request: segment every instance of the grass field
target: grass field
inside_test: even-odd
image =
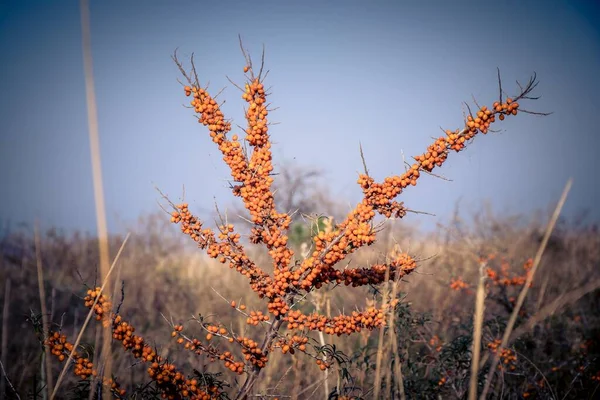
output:
[[[318,368],[314,359],[298,353],[292,356],[275,351],[254,392],[272,398],[324,398],[327,392],[365,398],[373,397],[375,381],[380,382],[379,397],[401,398],[401,383],[406,398],[466,398],[468,392],[475,293],[479,276],[479,257],[493,255],[486,263],[487,287],[482,335],[482,369],[479,374],[480,386],[496,340],[500,339],[523,284],[501,282],[504,272],[509,278],[525,275],[523,264],[537,253],[545,223],[521,217],[495,216],[488,212],[479,214],[470,226],[460,222],[459,216],[434,234],[423,234],[402,222],[396,222],[381,241],[352,255],[351,265],[370,265],[385,258],[397,245],[421,260],[417,271],[400,283],[397,296],[401,301],[393,320],[395,329],[364,331],[346,337],[309,335],[315,346],[332,345],[344,356],[325,373]],[[600,381],[599,336],[600,235],[595,227],[562,223],[554,230],[516,324],[514,337],[502,356],[498,377],[492,387],[490,398],[597,398]],[[172,339],[169,321],[184,322],[188,333],[203,336],[197,323],[185,322],[200,314],[208,320],[217,316],[222,323],[259,340],[265,327],[247,325],[245,315],[229,306],[231,300],[267,314],[266,307],[248,287],[243,277],[190,246],[168,222],[168,215],[156,214],[140,219],[122,253],[115,274],[115,304],[124,295],[119,313],[136,328],[136,332],[154,343],[162,356],[176,360],[180,369],[205,373],[223,372],[218,366],[185,350]],[[16,398],[13,388],[25,399],[36,393],[41,399],[45,380],[43,350],[34,327],[41,327],[36,249],[32,232],[24,230],[3,237],[0,275],[2,283],[2,361],[8,381],[2,380],[5,397]],[[41,234],[40,250],[46,306],[53,330],[60,330],[73,343],[88,312],[81,299],[97,279],[98,246],[94,237],[50,231]],[[331,316],[370,305],[381,297],[368,288],[343,287],[309,294],[301,306],[304,312],[316,310]],[[129,394],[149,381],[145,367],[113,345],[113,373]],[[69,372],[58,397],[81,396],[87,389]],[[92,321],[85,332],[80,346],[92,357],[100,325]],[[237,375],[227,372],[217,377],[228,383],[230,393],[241,383]],[[124,237],[110,237],[111,255],[115,255]],[[52,358],[51,375],[55,382],[63,364]],[[267,256],[255,248],[253,259],[268,266]],[[378,351],[382,357],[377,368]],[[152,397],[149,391],[140,396]]]

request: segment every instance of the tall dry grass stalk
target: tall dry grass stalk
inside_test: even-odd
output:
[[[92,166],[98,238],[101,277],[106,287],[107,292],[111,292],[110,282],[107,278],[109,269],[109,252],[108,235],[104,199],[101,163],[99,137],[97,109],[93,72],[93,64],[91,46],[90,10],[88,0],[81,0],[80,4],[81,12],[82,39],[86,92],[86,98],[88,117],[88,126]],[[101,349],[104,373],[107,377],[112,375],[112,366],[111,347],[112,333],[110,327],[105,327],[103,331],[102,350]],[[103,399],[110,400],[110,393],[104,393]]]
[[[99,352],[100,351],[97,345],[99,343],[101,343],[102,339],[103,329],[102,325],[96,325],[94,328],[94,342],[95,344],[93,350],[92,356],[92,360],[98,360]],[[98,381],[98,377],[93,375],[89,378],[91,379],[90,384],[90,390],[88,396],[88,400],[93,400],[96,394],[95,389]],[[76,337],[78,334],[73,335]]]
[[[385,352],[388,365],[392,359],[391,354],[395,354],[395,360],[393,368],[389,365],[386,369],[386,398],[391,398],[394,390],[391,378],[393,372],[397,386],[397,391],[401,400],[405,400],[404,382],[396,334],[395,317],[395,308],[389,309],[388,326],[388,339],[385,343]],[[394,219],[388,220],[390,226],[388,232],[386,252],[388,256],[396,251],[397,244],[394,239]],[[392,287],[390,300],[393,301],[397,300],[400,281],[400,275],[397,275],[392,282]],[[388,291],[387,286],[385,289],[384,296]],[[389,279],[389,267],[387,273]]]
[[[546,275],[544,278],[539,292],[535,310],[537,312],[541,309],[543,301],[544,296],[549,282],[550,276],[551,275]]]
[[[395,354],[395,359],[393,371],[395,376],[398,387],[398,392],[400,396],[401,400],[405,400],[404,384],[400,361],[400,356],[398,352],[395,321],[395,309],[393,308],[389,311],[388,328],[388,340],[386,343],[386,350],[387,358],[391,363],[391,354]],[[386,375],[386,398],[392,398],[392,391],[393,391],[391,378],[392,374],[392,370],[391,366],[387,368]],[[398,297],[399,277],[398,275],[393,283],[391,297],[392,302]]]
[[[385,327],[381,326],[379,330],[378,345],[376,359],[376,365],[374,385],[374,394],[373,398],[378,399],[380,394],[382,378],[382,366],[384,351],[384,337]],[[382,296],[382,304],[387,304],[388,300],[388,287],[384,285]],[[389,265],[386,270],[384,282],[388,282],[389,278]]]
[[[541,259],[560,214],[572,185],[572,177],[567,182],[557,205],[545,231],[544,236],[534,259],[533,265],[524,285],[517,299],[515,306],[507,324],[500,346],[500,348],[506,348],[521,308],[540,263]],[[499,360],[501,352],[497,351],[493,358],[488,372],[483,390],[479,400],[485,400],[491,386]]]
[[[46,298],[44,282],[41,249],[41,242],[38,222],[36,221],[34,228],[34,236],[36,259],[36,264],[38,284],[38,288],[40,300],[40,307],[42,315],[42,324],[44,333],[44,337],[49,331],[49,316],[46,305]],[[53,379],[52,380],[51,357],[50,348],[46,346],[45,348],[44,357],[45,372],[42,376],[42,386],[45,382],[46,388],[43,392],[43,398],[45,399],[52,393]]]
[[[379,331],[377,352],[376,357],[376,364],[374,386],[374,399],[379,398],[382,380],[382,367],[384,356],[384,347],[387,348],[384,335],[385,331],[384,326],[381,326]],[[393,237],[391,227],[388,232],[386,251],[389,254],[391,250],[391,245]],[[382,304],[387,304],[389,292],[387,284],[383,287],[382,296]],[[388,283],[389,277],[389,267],[386,269],[384,282]],[[393,220],[388,220],[389,222]]]
[[[471,370],[468,400],[474,400],[477,398],[477,394],[479,363],[481,350],[482,330],[485,307],[485,271],[486,263],[480,260],[479,265],[479,277],[476,296],[474,319],[472,349]]]
[[[10,306],[10,300],[11,280],[9,276],[6,280],[5,285],[4,299],[2,319],[2,330],[1,353],[0,360],[2,364],[6,364],[8,351],[8,321]],[[3,395],[6,393],[6,383],[8,380],[8,376],[3,376],[5,377],[0,377],[0,394]]]
[[[94,313],[94,309],[103,292],[105,291],[111,273],[116,265],[125,246],[130,236],[129,232],[123,242],[103,282],[100,290],[93,303],[81,328],[71,351],[60,374],[53,391],[50,400],[54,399],[61,383],[72,359],[73,359],[73,355],[79,345],[85,330],[91,318]],[[103,393],[107,393],[112,398],[110,391],[103,391]],[[105,373],[104,376],[110,376]]]
[[[326,304],[328,299],[327,296],[327,292],[323,292],[322,294],[318,293],[312,293],[315,300],[316,311],[319,315],[322,311],[322,306]],[[329,370],[325,368],[324,375],[324,396],[325,400],[329,399]],[[322,347],[328,344],[326,343],[324,335],[322,331],[318,331],[319,341]],[[327,362],[327,357],[325,353],[322,358],[324,362]]]

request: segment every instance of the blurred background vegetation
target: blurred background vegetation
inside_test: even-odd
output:
[[[465,213],[459,205],[452,220],[440,221],[436,232],[422,232],[408,221],[388,221],[375,245],[360,250],[337,268],[367,266],[383,260],[398,247],[419,259],[417,271],[402,280],[393,333],[387,328],[381,344],[378,332],[363,332],[347,337],[313,337],[315,346],[334,346],[343,356],[326,377],[310,357],[274,352],[255,393],[283,398],[324,398],[342,395],[370,398],[374,393],[376,352],[391,345],[384,354],[380,394],[399,399],[403,388],[406,398],[465,398],[468,391],[473,314],[479,257],[496,254],[488,267],[498,274],[523,275],[523,265],[536,254],[549,213],[525,216],[496,214],[488,205]],[[589,284],[600,280],[600,236],[597,226],[586,224],[583,217],[577,221],[561,220],[553,233],[517,324],[518,337],[510,346],[514,359],[507,357],[493,391],[492,398],[598,398],[600,381],[599,332],[600,291]],[[116,304],[124,293],[120,313],[136,327],[136,333],[153,340],[162,355],[174,359],[185,371],[218,372],[220,367],[185,351],[170,338],[171,328],[162,315],[177,322],[185,322],[195,315],[213,316],[256,339],[262,337],[263,326],[252,327],[218,295],[267,313],[265,304],[254,295],[241,275],[201,253],[169,220],[169,215],[161,211],[141,217],[130,229],[131,235],[114,273]],[[39,325],[40,303],[33,227],[5,227],[0,242],[0,270],[2,317],[2,397],[16,398],[5,376],[24,399],[42,395],[43,349],[33,328]],[[66,233],[52,229],[41,233],[40,250],[47,309],[54,329],[61,329],[73,343],[87,313],[82,301],[86,288],[96,285],[98,278],[98,246],[96,237],[78,233]],[[295,212],[289,240],[299,258],[312,234],[325,227],[329,217],[339,221],[351,208],[329,194],[318,170],[291,164],[280,167],[276,194],[279,210]],[[329,286],[307,297],[303,308],[333,315],[369,305],[380,298],[382,289]],[[521,286],[496,284],[489,274],[483,340],[484,355],[493,350],[493,341],[500,338]],[[113,371],[127,389],[149,382],[146,370],[115,344]],[[92,356],[100,325],[92,321],[84,336],[83,346]],[[83,395],[71,373],[59,394],[65,398]],[[231,205],[227,216],[244,232],[243,210]],[[250,246],[255,261],[268,270],[271,261],[264,250]],[[112,258],[125,237],[116,235],[109,238]],[[235,388],[237,375],[225,373],[219,377]],[[62,365],[52,359],[53,376],[57,377]],[[433,216],[411,215],[412,221]],[[525,329],[526,322],[536,318],[536,323]]]

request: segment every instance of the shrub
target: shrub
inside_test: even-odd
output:
[[[98,285],[88,290],[83,302],[97,320],[112,331],[113,339],[140,364],[145,364],[150,383],[133,389],[129,394],[117,376],[103,376],[102,366],[59,331],[42,332],[42,341],[61,362],[73,361],[73,372],[84,383],[76,389],[88,394],[92,387],[90,380],[97,379],[96,393],[109,391],[116,399],[137,396],[170,398],[248,398],[275,354],[306,356],[322,371],[332,371],[338,378],[336,386],[328,391],[331,398],[387,397],[454,395],[460,397],[467,392],[471,359],[471,325],[460,327],[453,339],[444,345],[438,336],[425,337],[430,317],[413,312],[408,304],[399,300],[398,283],[417,268],[417,259],[397,247],[387,254],[386,260],[366,266],[340,269],[336,266],[361,249],[374,245],[387,219],[404,217],[411,210],[395,199],[406,189],[417,184],[420,178],[443,165],[450,154],[464,151],[477,135],[491,132],[492,124],[521,113],[540,114],[522,108],[521,102],[534,99],[532,92],[537,85],[535,74],[513,97],[505,97],[500,83],[499,98],[489,107],[477,105],[475,113],[470,110],[461,128],[447,131],[432,142],[423,153],[415,156],[405,172],[377,182],[369,173],[363,157],[364,171],[356,180],[363,193],[363,199],[339,222],[320,216],[307,227],[292,224],[292,214],[277,209],[273,191],[274,171],[272,161],[268,97],[263,63],[255,68],[249,55],[243,49],[246,83],[240,89],[247,104],[244,136],[233,134],[231,122],[225,119],[218,102],[200,82],[192,58],[190,71],[186,70],[175,54],[173,58],[187,82],[182,89],[201,125],[205,126],[231,172],[233,195],[242,199],[251,227],[247,243],[242,241],[242,234],[222,216],[216,229],[208,227],[191,211],[187,203],[175,204],[166,198],[172,208],[170,220],[211,258],[241,274],[257,297],[266,303],[267,311],[251,310],[237,299],[220,296],[256,330],[253,335],[244,327],[236,328],[210,316],[201,314],[193,318],[194,326],[170,320],[173,340],[185,350],[205,361],[220,365],[222,372],[211,372],[210,368],[186,373],[180,362],[162,354],[157,346],[137,332],[133,323],[122,315],[120,305]],[[373,288],[367,308],[333,316],[323,311],[323,303],[311,308],[303,300],[325,286],[327,295],[340,285]],[[358,333],[367,340],[362,351],[349,357],[336,346],[325,341],[324,336],[348,336]],[[524,276],[501,276],[492,268],[488,272],[491,284],[503,287],[524,285]],[[498,348],[496,339],[491,337],[487,348],[500,353],[508,369],[519,359],[511,349]],[[251,258],[250,245],[262,245],[268,252],[269,262],[260,263]],[[391,335],[389,357],[385,355],[381,343],[384,334]],[[369,370],[374,374],[369,391],[361,387]],[[468,284],[455,278],[452,289],[465,290]],[[375,349],[369,331],[379,330],[379,340]],[[351,375],[358,365],[364,374],[357,380]],[[510,311],[511,303],[509,299],[500,305]],[[422,343],[416,347],[408,346],[416,340]],[[243,378],[243,383],[232,382],[238,376]],[[496,329],[504,323],[495,319]],[[383,366],[384,357],[392,366]]]

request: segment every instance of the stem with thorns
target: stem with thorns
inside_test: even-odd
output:
[[[259,376],[261,369],[254,364],[244,383],[235,398],[237,400],[245,400],[255,384]],[[262,353],[267,356],[275,338],[277,337],[279,331],[284,321],[279,317],[271,324],[269,330],[265,334],[261,348]]]

